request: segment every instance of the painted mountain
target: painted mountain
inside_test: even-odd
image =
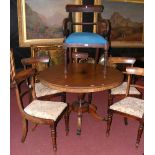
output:
[[[130,18],[125,18],[117,12],[114,12],[110,18],[111,26],[111,40],[124,41],[142,41],[143,27],[143,23],[134,22],[129,19]]]
[[[57,38],[61,38],[63,37],[62,30],[62,24],[60,24],[60,20],[63,20],[63,15],[59,14],[61,13],[56,14],[58,15],[53,17],[53,16],[48,19],[44,16],[32,10],[30,6],[26,4],[25,3],[26,11],[26,21],[27,39],[42,39]],[[58,22],[59,20],[59,24]]]

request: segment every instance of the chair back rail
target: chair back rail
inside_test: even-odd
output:
[[[120,63],[129,64],[133,65],[136,61],[136,59],[132,57],[109,57],[109,63],[113,63],[118,64]]]
[[[84,60],[88,59],[88,53],[84,53],[74,52],[72,54],[72,58],[70,59],[73,59],[69,61],[73,61],[72,60],[76,62],[74,63],[77,63],[81,61],[79,60]]]
[[[33,58],[35,57],[29,58],[25,58],[21,60],[22,64],[24,65],[28,65],[42,62],[43,63],[49,63],[49,57],[43,56],[45,57],[37,57]]]
[[[133,57],[109,57],[108,62],[108,64],[116,67],[118,65],[122,65],[122,69],[121,69],[123,74],[126,74],[126,67],[129,67],[127,66],[132,67],[133,67],[135,62],[136,62],[136,59]]]
[[[21,63],[23,64],[25,70],[26,68],[27,70],[27,66],[31,65],[33,69],[35,69],[37,73],[37,66],[40,62],[41,63],[45,64],[45,68],[47,68],[49,65],[50,58],[47,56],[39,56],[41,57],[37,57],[25,58],[21,59]]]
[[[137,75],[144,76],[144,68],[134,67],[128,67],[127,66],[126,71],[128,74],[133,74]]]
[[[103,12],[104,7],[102,6],[104,5],[66,5],[66,12]]]
[[[83,27],[85,25],[89,25],[96,26],[96,33],[97,33],[103,36],[109,41],[110,37],[110,31],[111,27],[110,25],[110,21],[105,19],[102,19],[101,14],[103,12],[104,6],[102,5],[72,5],[68,4],[70,5],[66,5],[66,12],[70,13],[69,14],[67,19],[66,17],[63,21],[63,32],[65,37],[69,35],[69,34],[73,32],[73,29],[75,25],[81,25]],[[87,22],[78,22],[74,20],[73,14],[77,12],[86,13],[97,13],[97,21]]]
[[[127,97],[129,95],[129,91],[131,86],[133,87],[140,88],[140,89],[144,89],[144,86],[143,86],[139,84],[133,84],[131,85],[131,75],[144,76],[144,68],[136,67],[127,67],[126,70],[126,72],[128,76],[127,86],[126,95]]]

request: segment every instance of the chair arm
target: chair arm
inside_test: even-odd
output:
[[[107,40],[109,41],[110,39],[111,27],[110,20],[106,19],[104,19],[101,17],[99,17],[99,19],[97,23],[97,33],[101,35]]]
[[[30,69],[22,70],[17,73],[16,74],[15,79],[14,80],[18,82],[18,83],[27,79],[30,77],[35,75],[35,70],[31,68]]]
[[[72,32],[72,26],[71,22],[69,18],[64,18],[63,23],[63,34],[65,38]]]

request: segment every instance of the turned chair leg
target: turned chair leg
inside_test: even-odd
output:
[[[96,51],[95,60],[95,64],[99,63],[98,62],[99,56],[99,48],[97,48]]]
[[[88,93],[88,103],[91,104],[92,102],[92,93]]]
[[[21,142],[23,143],[25,140],[27,135],[28,129],[28,120],[27,120],[23,118],[22,121],[22,137]]]
[[[65,125],[66,135],[68,135],[69,131],[69,107],[68,107],[64,116],[65,121]]]
[[[113,113],[111,110],[108,110],[108,114],[107,125],[106,136],[108,137],[110,134],[110,130],[112,121]]]
[[[61,98],[61,102],[64,102],[65,104],[66,100],[66,93],[62,93]]]
[[[80,111],[78,111],[78,117],[77,122],[78,126],[77,131],[77,135],[81,135],[81,131],[82,121],[82,112]]]
[[[104,75],[105,77],[107,72],[107,68],[108,56],[108,49],[105,49],[104,54],[105,54],[104,57]]]
[[[113,95],[112,97],[111,92],[112,91],[108,90],[108,110],[109,108],[113,103]]]
[[[56,128],[55,124],[54,124],[50,126],[51,128],[51,135],[52,139],[53,147],[54,152],[58,151],[57,150],[56,137]]]
[[[144,127],[144,123],[142,122],[141,121],[139,125],[138,132],[136,142],[136,147],[138,148],[140,142],[141,136],[143,132]]]

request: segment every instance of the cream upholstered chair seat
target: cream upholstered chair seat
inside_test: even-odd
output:
[[[106,135],[109,136],[112,122],[114,112],[115,113],[116,113],[123,116],[126,119],[124,119],[126,126],[127,124],[127,118],[131,118],[134,119],[139,122],[139,124],[136,141],[136,147],[138,147],[140,142],[141,137],[143,132],[144,126],[144,101],[145,100],[141,99],[143,94],[144,88],[144,81],[142,81],[138,84],[139,83],[133,84],[131,84],[132,79],[134,76],[138,76],[139,77],[144,78],[144,68],[129,66],[127,66],[126,69],[127,80],[126,93],[125,95],[126,97],[116,102],[111,105],[109,104],[108,110],[108,114],[107,125]],[[140,89],[141,92],[140,95],[133,95],[133,97],[129,96],[129,91],[131,87],[136,87],[134,88]],[[111,100],[110,96],[109,99]],[[139,98],[140,96],[141,98]]]
[[[35,82],[35,87],[36,97],[41,97],[42,96],[54,94],[62,92],[61,91],[53,89],[50,88],[44,85],[40,82],[36,83]]]
[[[126,94],[127,82],[123,82],[121,85],[115,88],[111,89],[111,93],[112,95],[119,94]],[[134,87],[130,87],[129,94],[135,94],[140,95],[140,92]]]
[[[63,102],[46,101],[39,100],[35,100],[33,101],[26,107],[25,107],[24,111],[28,114],[32,116],[33,116],[45,119],[51,119],[55,121],[62,112],[67,106],[67,104]]]
[[[144,100],[142,99],[140,99],[132,97],[127,97],[117,102],[110,106],[110,109],[118,111],[124,113],[135,116],[141,118],[142,118],[142,117],[144,113]]]

